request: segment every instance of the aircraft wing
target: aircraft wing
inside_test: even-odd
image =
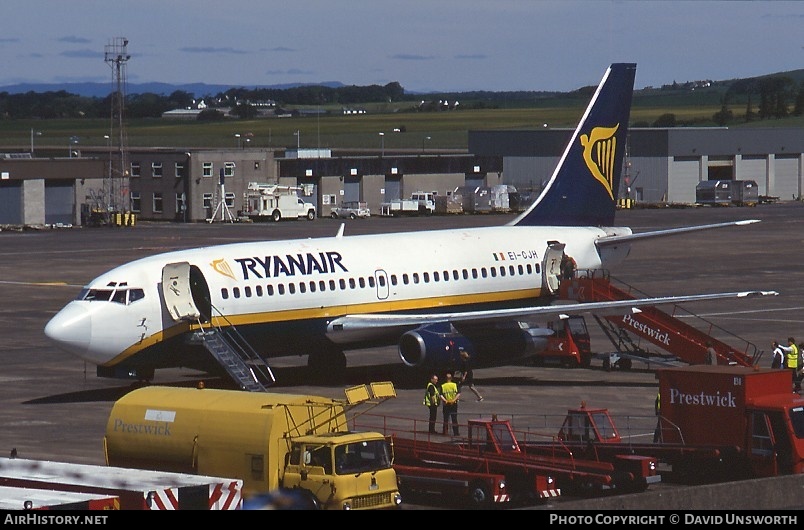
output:
[[[645,239],[676,235],[689,232],[736,226],[742,226],[757,223],[761,220],[744,220],[704,225],[700,225],[638,233],[603,237],[595,241],[597,248]]]
[[[457,312],[412,314],[361,314],[347,315],[333,320],[328,327],[328,331],[347,335],[351,332],[358,332],[370,330],[384,330],[413,328],[423,325],[446,322],[459,323],[473,323],[512,320],[527,317],[553,317],[564,315],[587,313],[606,314],[638,313],[640,307],[644,307],[732,298],[742,298],[779,295],[777,291],[742,291],[735,292],[647,298],[599,302],[574,303],[493,310]]]

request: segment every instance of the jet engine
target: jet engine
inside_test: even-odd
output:
[[[548,338],[555,333],[550,329],[524,326],[518,323],[505,326],[497,325],[479,326],[473,325],[460,330],[448,322],[418,327],[403,334],[399,340],[398,349],[400,358],[406,366],[414,368],[451,369],[459,365],[459,348],[463,348],[471,354],[475,366],[492,366],[526,358],[545,350],[548,343]]]

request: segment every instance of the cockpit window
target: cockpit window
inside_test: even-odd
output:
[[[77,300],[92,301],[110,301],[125,305],[130,304],[145,297],[144,290],[138,288],[98,289],[88,289],[84,288],[77,298]]]

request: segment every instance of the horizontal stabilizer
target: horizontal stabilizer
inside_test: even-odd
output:
[[[760,220],[743,220],[737,221],[712,224],[691,226],[640,233],[603,237],[594,242],[598,248],[646,239],[676,235],[684,233],[735,226],[740,226],[752,224],[760,222]]]

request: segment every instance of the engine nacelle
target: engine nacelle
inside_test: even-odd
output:
[[[525,358],[546,350],[548,339],[554,332],[546,328],[494,327],[473,328],[462,334],[449,324],[437,324],[420,327],[402,334],[398,346],[399,357],[406,366],[418,368],[451,369],[460,365],[459,351],[460,346],[471,354],[475,366],[494,366]]]

